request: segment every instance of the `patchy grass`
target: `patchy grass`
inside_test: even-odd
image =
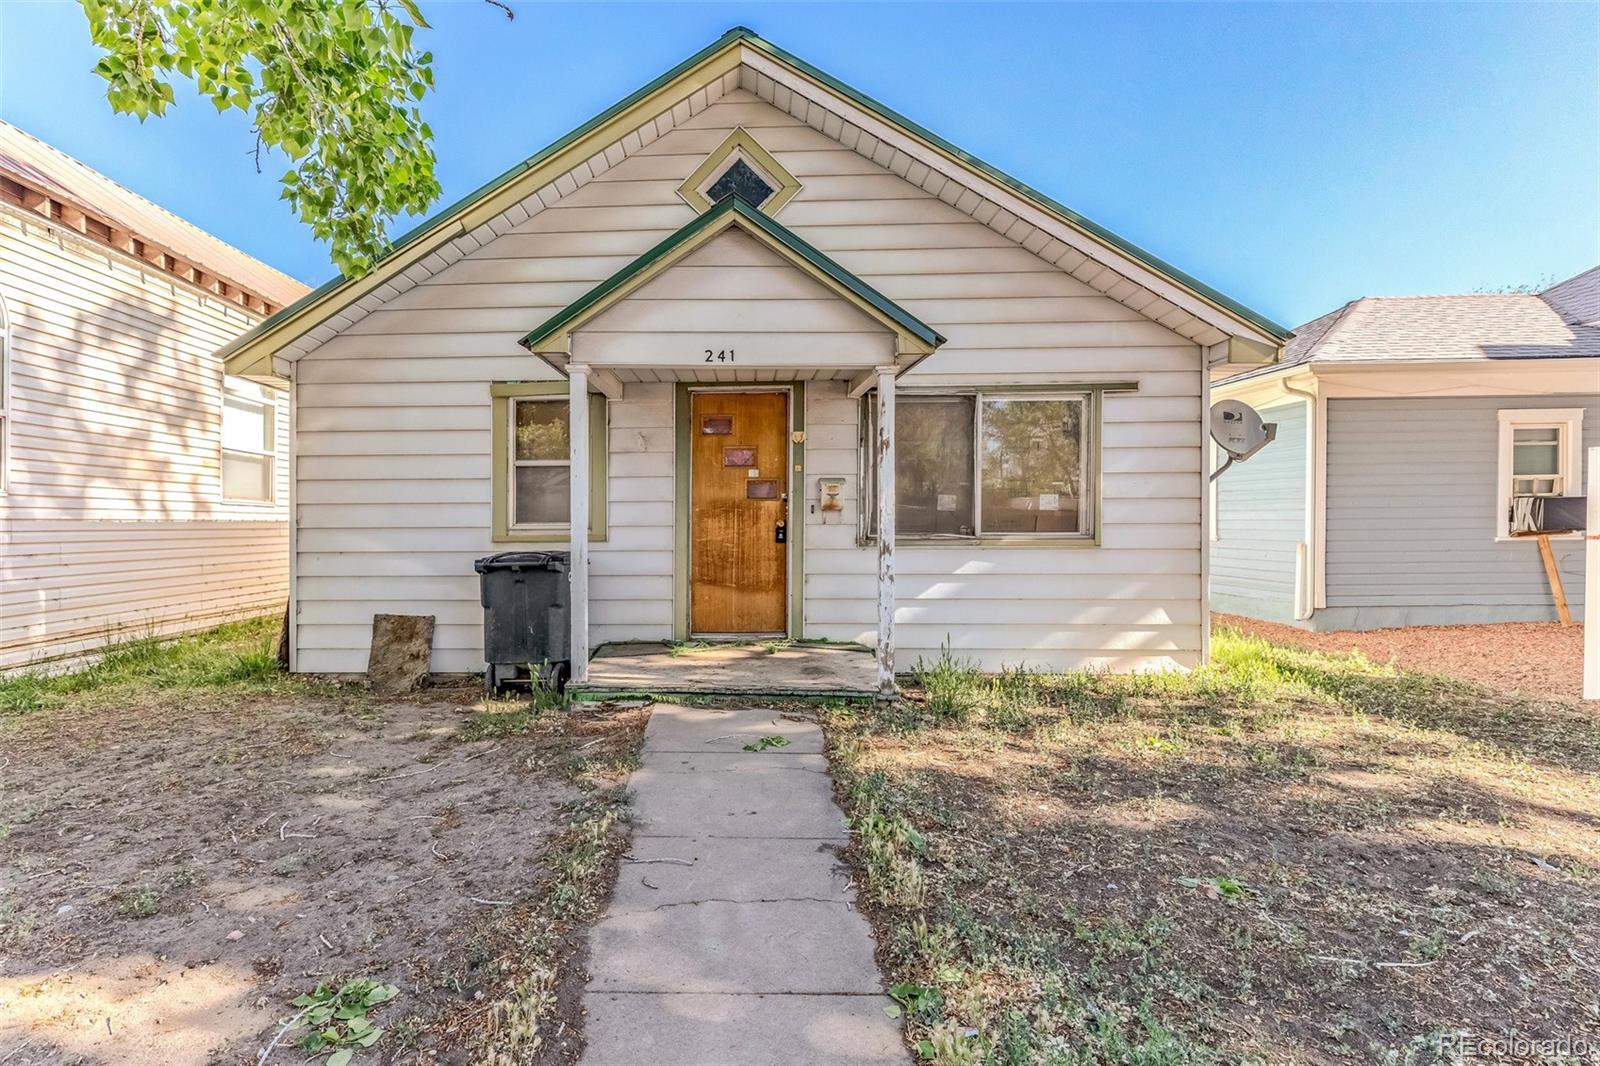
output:
[[[104,705],[157,693],[176,695],[187,690],[236,694],[280,694],[306,690],[308,683],[279,672],[275,650],[281,623],[275,618],[261,618],[231,624],[177,640],[142,637],[114,644],[93,664],[75,671],[53,675],[42,672],[23,673],[0,678],[0,716],[50,710],[65,706]]]
[[[1303,1062],[1441,1062],[1440,1037],[1454,1033],[1600,1039],[1600,724],[1568,703],[1528,701],[1462,682],[1217,632],[1214,666],[1185,675],[982,675],[949,654],[920,665],[909,697],[893,706],[836,708],[827,715],[830,753],[854,832],[850,854],[909,1041],[921,1059],[941,1064]]]
[[[584,929],[603,899],[625,834],[625,776],[634,765],[647,709],[590,703],[574,706],[544,689],[526,701],[483,703],[477,683],[435,686],[404,700],[371,698],[361,686],[327,684],[266,670],[277,631],[271,622],[240,624],[171,643],[134,641],[81,674],[0,682],[10,712],[0,719],[0,1057],[25,1044],[24,1061],[253,1062],[275,1035],[281,1039],[271,1059],[370,1062],[572,1063],[581,1049],[581,954]],[[361,1015],[375,989],[389,989],[379,1022]],[[308,1029],[305,1020],[332,1010],[326,1022]]]

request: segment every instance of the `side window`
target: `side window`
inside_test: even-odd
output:
[[[900,538],[1040,537],[1070,539],[1094,535],[1094,480],[1091,473],[1094,402],[1090,395],[986,392],[957,395],[901,395],[896,402],[896,527]],[[875,397],[869,397],[865,413],[868,508],[866,515],[868,535],[876,535]]]
[[[512,530],[566,529],[570,509],[570,476],[569,415],[566,397],[513,398],[510,403],[511,435],[509,493],[509,510]]]
[[[1565,409],[1503,409],[1498,412],[1499,434],[1498,478],[1496,507],[1497,537],[1504,538],[1531,527],[1542,498],[1581,494],[1582,430],[1583,408]]]
[[[491,385],[492,437],[491,475],[492,533],[494,541],[563,541],[568,539],[572,477],[567,384],[552,382],[502,383]],[[590,397],[589,434],[590,541],[604,541],[606,528],[608,426],[606,397],[597,394]]]
[[[276,403],[264,396],[264,390],[247,382],[225,380],[222,418],[221,455],[222,496],[226,501],[273,503],[275,489],[276,427]]]

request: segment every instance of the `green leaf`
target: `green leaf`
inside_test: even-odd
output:
[[[395,997],[399,991],[396,985],[389,984],[376,986],[366,994],[365,1003],[369,1006],[385,1002]]]
[[[894,1004],[883,1007],[884,1014],[892,1019],[898,1019],[902,1017],[903,1012],[901,1006]]]
[[[326,1066],[347,1066],[353,1060],[354,1051],[348,1048],[335,1051],[326,1061]]]
[[[920,1039],[916,1045],[916,1049],[919,1055],[922,1059],[931,1061],[936,1057],[936,1053],[933,1043],[927,1039]]]

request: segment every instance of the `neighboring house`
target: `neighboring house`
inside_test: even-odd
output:
[[[216,348],[305,292],[305,287],[257,262],[9,124],[0,122],[0,576],[0,669],[82,656],[117,640],[182,632],[239,617],[281,611],[287,589],[287,412],[284,394],[241,379],[226,382]]]
[[[230,373],[290,383],[295,397],[292,662],[300,672],[362,672],[376,612],[434,615],[436,672],[482,669],[482,615],[473,559],[510,548],[572,548],[575,672],[600,642],[757,634],[874,643],[884,672],[938,654],[942,643],[990,668],[1195,664],[1205,656],[1205,416],[1210,366],[1274,360],[1287,332],[746,30],[736,30],[404,237],[368,276],[334,280],[224,349]]]
[[[1599,266],[1540,293],[1358,299],[1299,328],[1277,366],[1244,373],[1213,385],[1213,397],[1245,400],[1278,427],[1276,440],[1248,461],[1230,468],[1216,481],[1210,590],[1214,609],[1321,630],[1368,629],[1394,626],[1555,619],[1554,601],[1535,539],[1510,536],[1513,495],[1584,495],[1584,449],[1600,444],[1600,271]],[[1582,617],[1583,547],[1579,537],[1552,537],[1552,545],[1573,616]]]

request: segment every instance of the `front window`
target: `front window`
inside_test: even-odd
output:
[[[1039,537],[1087,537],[1094,531],[1089,477],[1091,400],[1087,395],[976,393],[958,395],[901,395],[896,401],[896,527],[902,538]],[[875,478],[876,400],[869,396],[867,410],[867,532],[876,535]]]
[[[533,529],[566,526],[570,513],[570,448],[568,430],[568,405],[565,397],[516,399],[510,405],[512,442],[511,512],[513,529]]]
[[[262,396],[259,387],[229,384],[223,399],[221,442],[221,478],[223,499],[247,502],[272,502],[275,496],[276,404]]]
[[[1544,524],[1545,500],[1577,494],[1581,481],[1582,408],[1565,409],[1509,409],[1499,411],[1499,460],[1497,514],[1497,536],[1504,538],[1520,532],[1534,532]]]

